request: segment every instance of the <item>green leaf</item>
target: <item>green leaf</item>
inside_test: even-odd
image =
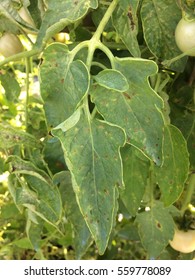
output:
[[[172,217],[169,213],[169,209],[163,207],[162,203],[158,202],[155,203],[155,204],[149,211],[143,212],[137,215],[136,222],[138,225],[138,229],[142,244],[144,246],[148,253],[150,258],[156,258],[168,244],[169,242],[172,238],[174,234],[174,222]]]
[[[21,206],[27,207],[29,209],[34,213],[43,219],[55,226],[59,221],[61,217],[62,207],[61,199],[59,191],[57,187],[53,185],[52,181],[49,177],[44,171],[40,170],[34,166],[31,162],[25,161],[15,156],[10,156],[7,162],[9,162],[13,171],[11,175],[9,184],[11,188],[10,190],[15,202],[17,206],[21,209]],[[17,174],[23,175],[23,176],[28,184],[27,186],[20,178]],[[16,176],[15,178],[12,176]]]
[[[105,120],[118,126],[119,126],[125,130],[127,137],[127,142],[138,148],[147,156],[159,165],[162,163],[162,152],[163,130],[164,123],[160,110],[163,106],[162,100],[151,88],[148,81],[148,75],[154,75],[157,71],[157,67],[155,63],[151,61],[142,59],[125,58],[123,59],[116,58],[114,62],[115,68],[125,76],[129,84],[129,89],[121,93],[112,89],[108,89],[96,84],[94,88],[91,92],[92,100],[96,105],[98,110]]]
[[[120,195],[123,202],[130,214],[130,215],[134,216],[136,215],[145,191],[145,188],[147,180],[149,168],[149,162],[146,160],[141,159],[139,156],[140,152],[132,146],[128,145],[127,145],[121,150],[121,154],[123,162],[123,169],[124,177],[125,189],[120,191]]]
[[[121,156],[120,158],[119,147],[124,145],[124,133],[120,128],[113,126],[99,120],[90,120],[82,112],[79,121],[72,128],[68,129],[62,125],[59,128],[51,130],[53,134],[60,139],[64,152],[66,162],[71,174],[73,187],[74,189],[79,207],[93,237],[98,247],[99,253],[103,254],[106,248],[115,218],[117,209],[118,186],[123,186]]]
[[[0,7],[0,32],[4,32],[5,31],[13,33],[19,33],[20,28],[20,24],[23,27],[25,27],[32,31],[36,31],[36,29],[34,28],[21,18],[17,10],[18,7],[19,9],[19,3],[17,3],[11,0],[1,0]],[[23,6],[27,6],[25,2]]]
[[[41,219],[37,219],[37,217],[33,217],[34,213],[32,212],[28,209],[28,216],[26,228],[26,232],[28,237],[28,239],[32,245],[35,250],[38,251],[41,247],[41,237],[43,226],[41,222]]]
[[[188,149],[189,153],[190,161],[190,168],[193,170],[195,170],[195,150],[194,146],[195,140],[195,112],[189,113],[189,111],[185,110],[185,113],[181,114],[180,114],[173,119],[172,121],[174,125],[178,127],[181,131],[187,142]]]
[[[0,80],[3,87],[5,91],[5,93],[7,100],[13,102],[17,101],[18,97],[20,93],[20,88],[19,84],[15,78],[11,74],[7,73],[5,75],[1,75],[0,73]]]
[[[184,138],[179,130],[175,127],[171,125],[165,126],[164,139],[164,144],[163,148],[164,160],[162,167],[155,167],[155,172],[157,181],[160,187],[161,192],[163,201],[167,206],[174,203],[178,199],[181,194],[183,190],[184,184],[188,176],[189,168],[189,156],[187,148],[187,144]]]
[[[175,30],[177,24],[181,18],[181,11],[178,7],[176,1],[168,0],[143,0],[141,11],[141,14],[144,36],[147,44],[151,52],[161,61],[170,59],[180,54],[181,53],[176,45],[174,36]],[[171,65],[171,69],[182,72],[185,66],[186,58],[183,58]]]
[[[54,127],[61,123],[73,114],[76,108],[88,90],[90,80],[89,75],[87,68],[83,62],[78,60],[74,62],[72,56],[68,49],[65,45],[56,43],[49,46],[45,51],[43,57],[43,63],[41,66],[41,70],[40,74],[41,78],[41,94],[44,101],[44,106],[47,122],[49,127]]]
[[[113,24],[119,36],[124,43],[131,54],[135,57],[140,57],[141,55],[138,42],[137,40],[138,28],[137,10],[139,5],[139,1],[135,0],[121,0],[123,1],[119,1],[119,3],[112,16],[113,22]]]
[[[73,190],[70,173],[69,171],[64,171],[59,173],[54,176],[54,183],[56,184],[60,184],[60,190],[63,195],[64,201],[65,213],[67,218],[71,223],[73,227],[74,235],[74,246],[76,257],[76,259],[81,259],[82,255],[84,254],[91,243],[92,241],[91,234],[81,213],[77,203],[75,194]]]
[[[96,0],[87,0],[89,1],[81,0],[72,1],[74,0],[58,0],[54,1],[52,0],[48,0],[47,3],[47,10],[45,13],[37,40],[36,44],[38,46],[42,45],[43,38],[44,38],[47,31],[52,29],[52,25],[56,26],[55,25],[55,24],[60,22],[61,24],[58,31],[56,30],[53,32],[56,33],[60,31],[66,26],[71,23],[75,22],[80,19],[84,17],[90,8],[95,9],[96,9],[98,5],[98,1]]]
[[[122,92],[128,90],[129,86],[125,76],[118,71],[110,69],[106,69],[98,73],[94,78],[97,83],[102,86],[109,89],[113,89],[117,91]]]
[[[3,149],[8,149],[16,145],[22,145],[33,147],[40,147],[41,144],[35,139],[33,135],[29,134],[26,132],[22,131],[18,128],[11,126],[7,124],[1,123],[0,126],[0,148]]]

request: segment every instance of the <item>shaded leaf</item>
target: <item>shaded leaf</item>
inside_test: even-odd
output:
[[[57,23],[61,22],[61,26],[60,26],[58,31],[60,31],[71,22],[74,22],[84,17],[90,8],[95,9],[96,9],[98,5],[98,1],[96,0],[91,0],[87,1],[83,0],[75,0],[77,1],[69,0],[58,0],[54,1],[52,0],[48,0],[47,3],[47,10],[45,13],[37,40],[36,44],[39,46],[42,45],[43,38],[44,38],[46,33],[50,28],[51,27]],[[56,29],[54,33],[57,33]]]
[[[177,116],[172,120],[173,124],[179,128],[184,136],[187,142],[188,149],[189,153],[190,161],[190,168],[193,170],[195,170],[195,112],[189,113],[186,109],[185,114],[181,114]]]
[[[119,3],[112,16],[113,22],[113,24],[119,36],[124,43],[131,54],[135,57],[140,57],[141,55],[138,42],[137,40],[138,28],[138,22],[137,15],[136,15],[139,3],[139,1],[135,0],[120,0]]]
[[[11,148],[12,147],[16,145],[22,145],[33,147],[40,147],[41,144],[35,139],[33,135],[29,134],[28,133],[21,130],[20,129],[7,124],[1,123],[0,126],[0,148],[5,149]]]
[[[40,218],[38,219],[37,217],[33,217],[34,213],[32,212],[28,209],[28,216],[26,228],[26,234],[27,232],[28,239],[32,245],[34,249],[34,250],[38,251],[41,247],[41,237],[43,226],[43,225]]]
[[[78,204],[84,218],[97,245],[100,254],[103,254],[106,248],[111,230],[116,216],[118,192],[116,187],[123,186],[122,173],[122,165],[118,147],[124,145],[124,133],[120,128],[113,126],[99,120],[90,120],[81,112],[80,120],[72,128],[68,130],[61,124],[60,129],[53,129],[52,133],[61,140],[66,162],[71,174],[73,187],[75,192]]]
[[[162,203],[156,202],[154,206],[148,211],[143,212],[137,215],[136,220],[137,225],[138,223],[138,229],[141,240],[143,245],[147,251],[149,255],[150,258],[156,258],[168,244],[169,242],[172,238],[174,234],[174,222],[172,217],[169,213],[169,209],[163,207]]]
[[[31,163],[23,160],[16,156],[12,156],[7,160],[10,164],[13,171],[10,177],[10,182],[9,184],[11,193],[17,206],[21,209],[21,207],[26,207],[34,213],[43,219],[52,224],[56,227],[56,223],[60,221],[61,215],[62,207],[60,194],[58,188],[52,184],[52,182],[48,175],[43,171],[38,169]],[[17,176],[17,174],[23,175],[28,185]]]
[[[74,246],[76,257],[76,259],[80,259],[87,249],[91,243],[92,241],[91,234],[81,213],[77,203],[75,194],[73,190],[70,173],[69,171],[65,171],[59,173],[54,176],[54,183],[56,184],[60,184],[60,190],[63,195],[64,201],[65,213],[67,218],[71,223],[73,227],[74,239]]]
[[[148,82],[148,76],[156,73],[157,67],[154,62],[147,60],[127,58],[123,59],[115,58],[115,68],[125,76],[129,84],[129,88],[127,91],[120,93],[115,90],[105,88],[98,85],[91,91],[92,100],[96,105],[98,110],[102,115],[106,121],[110,122],[119,126],[125,130],[127,137],[127,142],[138,148],[146,155],[153,160],[159,165],[162,163],[162,152],[163,130],[164,123],[160,110],[163,106],[162,100],[151,88]]]
[[[41,94],[43,98],[44,102],[44,106],[47,122],[49,127],[54,127],[61,123],[73,114],[78,104],[88,91],[89,83],[89,74],[87,68],[83,62],[78,60],[73,62],[73,58],[66,45],[61,44],[57,43],[49,46],[45,51],[43,57],[44,60],[41,66],[41,70],[40,74],[41,78]]]
[[[0,80],[3,87],[5,91],[5,93],[7,100],[13,102],[17,101],[17,99],[20,93],[20,88],[19,84],[15,78],[11,75],[8,73],[4,74],[6,75],[1,75],[0,73]]]
[[[180,131],[175,127],[171,125],[165,126],[164,141],[163,151],[164,157],[164,161],[162,167],[155,167],[155,172],[157,181],[160,187],[162,195],[162,200],[164,201],[165,205],[169,205],[173,203],[178,199],[181,194],[183,190],[184,184],[188,176],[189,168],[189,156],[186,142]]]
[[[170,59],[180,54],[181,53],[178,48],[176,44],[174,35],[175,33],[175,29],[177,24],[181,18],[181,11],[177,5],[176,1],[168,0],[144,0],[142,4],[141,14],[143,29],[145,40],[151,52],[161,61]],[[186,58],[182,58],[176,62],[171,65],[171,69],[182,72],[185,66]]]
[[[140,159],[137,154],[140,154],[139,150],[138,150],[133,147],[129,145],[127,145],[121,150],[121,154],[123,162],[123,169],[124,177],[125,189],[120,191],[120,195],[123,202],[130,214],[130,215],[135,216],[137,212],[144,194],[148,175],[149,167],[149,163],[146,159],[145,161]]]

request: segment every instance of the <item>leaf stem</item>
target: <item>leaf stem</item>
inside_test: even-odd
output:
[[[30,59],[28,56],[25,60],[27,61],[25,61],[26,63],[26,94],[25,109],[25,127],[27,131],[28,125],[28,112],[29,96],[29,82],[30,66]]]
[[[181,209],[181,213],[184,213],[188,206],[188,205],[191,201],[191,199],[195,189],[195,173],[192,173],[190,176],[188,185],[187,186],[186,194],[185,195],[182,205]]]

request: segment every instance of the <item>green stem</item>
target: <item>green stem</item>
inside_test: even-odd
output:
[[[150,192],[150,207],[153,207],[154,201],[154,163],[151,161],[150,160],[150,165],[149,176]]]
[[[28,58],[39,54],[42,51],[39,49],[31,49],[33,50],[21,52],[12,56],[9,57],[0,62],[0,67],[2,67],[4,65],[9,63],[10,62],[20,60],[24,58]]]
[[[29,82],[30,66],[30,58],[27,57],[26,60],[26,95],[25,110],[25,125],[27,131],[28,125],[28,113],[29,97]]]
[[[113,2],[112,2],[104,15],[104,16],[101,21],[96,31],[93,36],[94,39],[99,40],[101,35],[104,30],[104,29],[110,18],[117,5],[119,1],[120,0],[113,0]]]
[[[189,181],[186,192],[182,205],[181,209],[181,213],[183,214],[187,208],[190,202],[191,202],[192,196],[195,190],[195,173],[192,173],[190,176]]]

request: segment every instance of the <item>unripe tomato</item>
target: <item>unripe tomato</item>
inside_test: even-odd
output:
[[[187,21],[186,19],[182,18],[179,22],[176,28],[175,33],[175,40],[178,47],[182,52],[186,52],[187,54],[191,56],[195,56],[195,49],[194,50],[190,51],[191,48],[195,47],[195,20],[191,21]]]
[[[174,240],[169,241],[171,247],[177,251],[184,253],[189,253],[194,251],[195,249],[195,230],[190,230],[186,231],[180,230],[177,228],[175,229],[175,233],[173,239]]]
[[[10,56],[18,53],[23,51],[23,46],[18,37],[14,34],[6,32],[6,33],[2,34],[4,35],[0,38],[0,55],[1,53],[4,57],[8,57]]]

